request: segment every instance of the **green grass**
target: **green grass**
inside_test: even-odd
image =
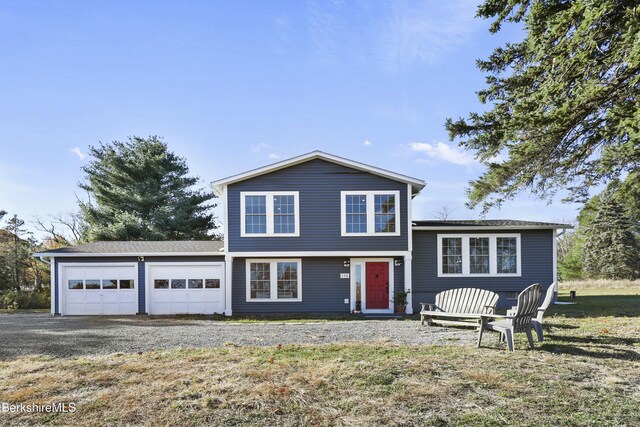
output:
[[[545,320],[545,342],[528,351],[525,338],[518,333],[515,354],[508,353],[503,346],[489,345],[479,349],[469,345],[409,346],[381,343],[191,349],[64,359],[42,356],[31,356],[0,362],[0,401],[19,403],[76,402],[79,410],[72,414],[0,414],[0,424],[105,425],[327,425],[542,426],[640,426],[640,297],[634,287],[610,288],[582,286],[578,290],[577,306],[553,306]],[[570,290],[561,285],[561,300]]]

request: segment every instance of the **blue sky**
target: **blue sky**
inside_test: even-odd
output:
[[[494,47],[523,37],[518,27],[507,28],[498,35],[489,35],[487,21],[473,19],[478,1],[369,1],[293,0],[289,1],[152,1],[2,2],[0,12],[0,207],[29,221],[35,217],[74,210],[88,146],[131,136],[163,135],[172,150],[186,158],[192,173],[202,178],[203,183],[317,149],[426,180],[428,185],[414,203],[414,219],[433,218],[444,205],[451,209],[453,218],[476,218],[480,213],[464,207],[466,183],[484,170],[469,154],[449,142],[443,126],[445,118],[463,116],[482,108],[474,93],[483,86],[484,78],[475,66],[475,59],[486,57]],[[558,198],[551,206],[526,194],[489,213],[486,218],[511,218],[550,221],[572,221],[578,206],[561,204]]]

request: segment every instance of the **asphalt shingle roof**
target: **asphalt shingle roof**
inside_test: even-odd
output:
[[[518,220],[502,219],[495,219],[493,220],[420,220],[412,221],[413,225],[419,227],[488,227],[530,227],[553,228],[572,228],[572,225],[567,224]]]
[[[183,253],[220,253],[225,244],[221,241],[99,241],[90,243],[41,252],[49,254],[147,254]]]

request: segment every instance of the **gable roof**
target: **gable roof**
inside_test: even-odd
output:
[[[567,224],[519,220],[503,219],[495,219],[491,220],[417,220],[412,222],[414,230],[462,229],[473,229],[477,230],[486,229],[488,230],[497,228],[502,229],[570,229],[574,226]]]
[[[212,189],[218,196],[222,196],[224,186],[269,173],[292,166],[304,163],[312,160],[319,159],[366,172],[394,180],[411,184],[414,195],[419,193],[426,184],[423,180],[396,173],[380,168],[361,163],[320,151],[315,151],[311,152],[259,168],[211,182]]]
[[[90,243],[62,248],[35,253],[34,256],[53,256],[57,257],[82,256],[131,256],[176,255],[223,255],[222,251],[225,244],[221,241],[99,241]]]

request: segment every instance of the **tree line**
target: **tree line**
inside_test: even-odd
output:
[[[640,186],[638,186],[639,174],[635,173],[627,176],[624,181],[613,180],[602,193],[591,198],[583,207],[578,217],[576,230],[564,235],[558,241],[558,269],[561,279],[635,279],[640,277],[640,250],[638,242],[640,241]]]

